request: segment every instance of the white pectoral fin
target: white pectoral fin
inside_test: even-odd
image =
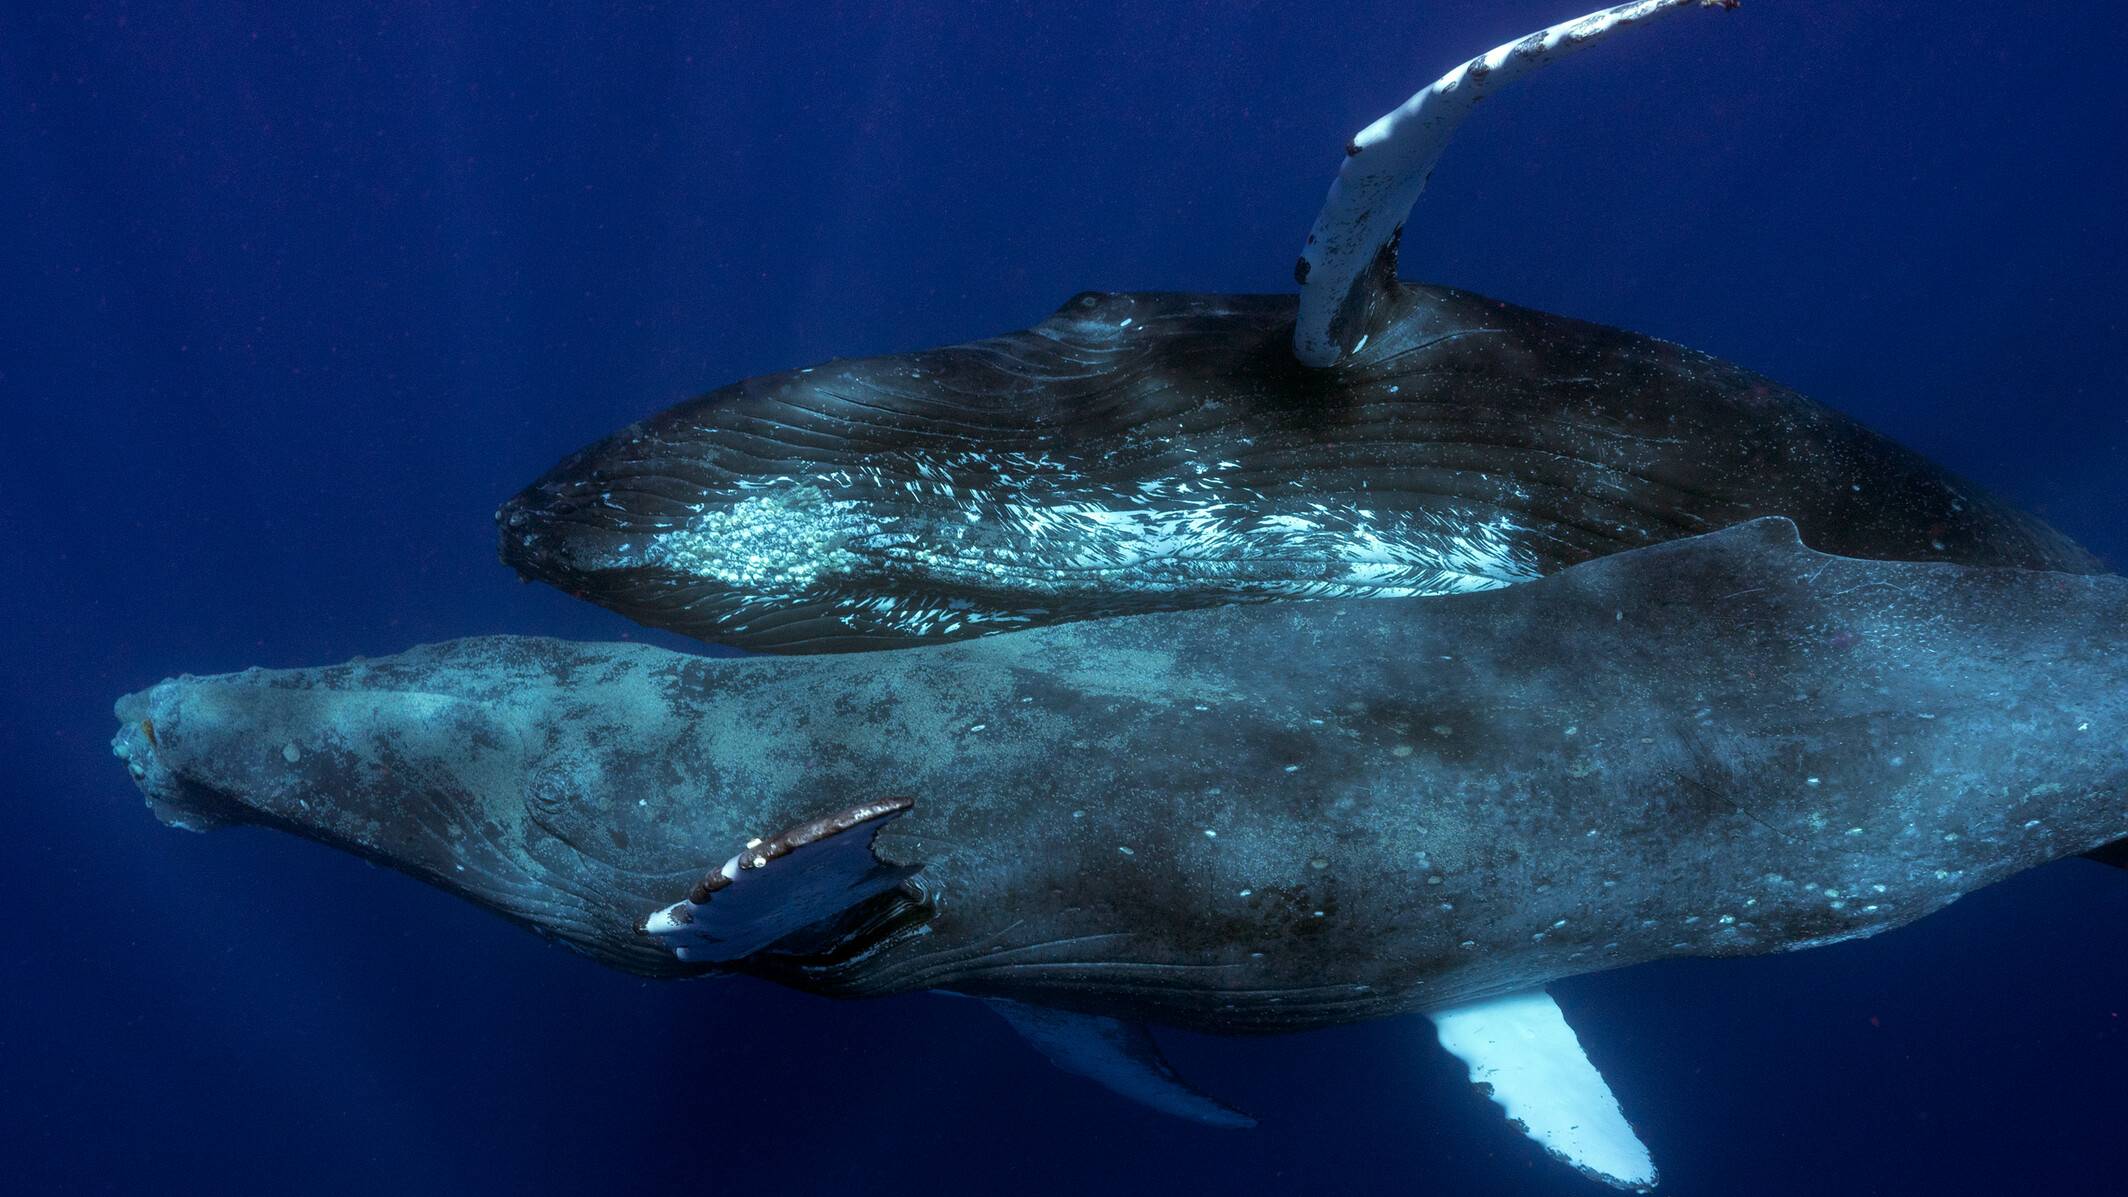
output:
[[[1626,1120],[1609,1087],[1588,1058],[1553,998],[1540,989],[1431,1012],[1442,1046],[1467,1065],[1472,1083],[1487,1088],[1491,1097],[1522,1130],[1555,1157],[1597,1180],[1622,1188],[1644,1190],[1657,1184],[1657,1170],[1649,1153]]]
[[[1559,24],[1505,44],[1456,67],[1354,136],[1295,269],[1301,291],[1293,348],[1302,365],[1332,367],[1363,346],[1370,330],[1363,325],[1375,292],[1394,284],[1395,244],[1406,219],[1453,134],[1482,98],[1502,87],[1616,32],[1677,11],[1698,7],[1735,8],[1738,0],[1633,0]]]
[[[1255,1126],[1255,1120],[1193,1089],[1174,1072],[1144,1024],[1070,1012],[995,997],[986,1001],[1015,1029],[1060,1070],[1094,1081],[1119,1095],[1166,1113],[1216,1127],[1241,1128]]]
[[[698,884],[690,897],[654,912],[644,920],[643,931],[686,962],[717,963],[739,960],[803,930],[820,925],[873,898],[896,889],[917,870],[882,863],[873,852],[873,840],[879,830],[912,807],[910,800],[894,798],[855,807],[798,825],[766,839],[757,839]]]

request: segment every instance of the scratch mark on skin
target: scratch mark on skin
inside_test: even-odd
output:
[[[1867,582],[1847,589],[1834,592],[1832,597],[1838,597],[1864,590],[1880,588],[1893,590],[1911,597],[1913,592],[1905,587],[1892,583],[1880,580]]]
[[[1698,779],[1682,772],[1675,772],[1671,776],[1714,802],[1724,804],[1784,840],[1793,841],[1793,836],[1765,820],[1727,793],[1717,790]]]

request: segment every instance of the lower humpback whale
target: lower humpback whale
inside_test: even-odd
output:
[[[1763,954],[1866,936],[1915,920],[1982,886],[2128,833],[2128,578],[1838,558],[1803,547],[1789,521],[1771,519],[1593,561],[1523,586],[1438,599],[1241,606],[1089,621],[903,653],[705,660],[651,648],[491,636],[333,667],[174,679],[119,700],[115,748],[161,818],[181,826],[264,824],[349,850],[459,894],[612,966],[655,977],[740,972],[835,996],[941,989],[991,1000],[1053,1060],[1157,1107],[1224,1126],[1247,1119],[1184,1085],[1160,1059],[1145,1025],[1266,1033],[1419,1011],[1513,1120],[1564,1161],[1624,1188],[1654,1184],[1655,1166],[1542,987],[1559,978],[1670,957]]]

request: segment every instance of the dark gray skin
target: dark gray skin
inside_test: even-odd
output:
[[[1662,957],[1758,954],[1872,934],[1926,915],[1971,890],[2128,834],[2128,579],[1828,557],[1801,547],[1788,521],[1768,520],[1592,562],[1527,585],[1451,598],[1241,606],[1079,623],[895,654],[705,660],[646,647],[493,637],[327,668],[177,679],[120,700],[116,746],[160,815],[182,823],[259,822],[350,850],[472,899],[613,966],[656,977],[695,973],[638,928],[755,836],[891,794],[916,800],[873,844],[882,861],[921,868],[912,885],[732,966],[818,992],[863,996],[936,987],[1220,1032],[1276,1031],[1424,1010]]]
[[[1277,598],[1395,597],[1451,593],[1523,582],[1596,557],[1776,514],[1794,518],[1810,546],[1844,556],[2093,572],[2100,566],[2066,538],[1864,427],[1754,373],[1673,344],[1442,288],[1386,282],[1365,348],[1334,369],[1305,369],[1292,357],[1292,297],[1083,294],[1033,329],[967,345],[824,365],[745,381],[657,415],[567,459],[499,511],[502,558],[520,572],[654,626],[757,650],[800,652],[892,648],[1089,618]]]

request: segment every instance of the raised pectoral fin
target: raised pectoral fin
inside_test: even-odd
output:
[[[1003,999],[988,999],[990,1005],[1059,1069],[1093,1081],[1120,1095],[1160,1111],[1212,1126],[1238,1128],[1255,1126],[1255,1120],[1193,1089],[1175,1073],[1144,1024],[1070,1012]]]
[[[878,831],[914,805],[908,798],[889,798],[802,823],[768,838],[751,840],[742,851],[705,877],[687,899],[654,912],[644,922],[644,931],[688,962],[717,963],[741,959],[901,886],[917,870],[880,862],[871,847]]]
[[[1513,1122],[1553,1156],[1594,1178],[1621,1188],[1644,1190],[1656,1185],[1657,1172],[1650,1155],[1629,1124],[1604,1079],[1592,1065],[1552,997],[1539,989],[1432,1012],[1441,1045],[1468,1066],[1472,1084],[1482,1086]]]
[[[1453,134],[1481,99],[1501,87],[1620,30],[1693,7],[1735,8],[1738,0],[1633,0],[1568,21],[1504,44],[1458,66],[1355,135],[1295,268],[1301,293],[1294,334],[1294,355],[1306,367],[1333,367],[1365,347],[1374,315],[1391,309],[1380,297],[1395,287],[1396,247],[1405,221]]]

